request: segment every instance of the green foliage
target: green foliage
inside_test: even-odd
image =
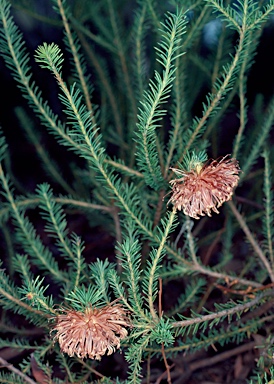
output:
[[[265,150],[263,155],[265,160],[264,186],[265,202],[265,214],[263,218],[263,234],[264,234],[267,253],[273,267],[274,260],[273,249],[273,241],[274,237],[273,230],[274,212],[273,210],[274,204],[272,186],[272,175],[271,168],[270,164],[269,151]]]
[[[144,174],[145,180],[148,185],[157,190],[161,187],[163,180],[160,167],[159,156],[157,152],[155,130],[159,125],[162,118],[166,111],[159,107],[166,102],[169,96],[176,69],[173,62],[183,53],[178,52],[180,46],[182,34],[184,34],[186,21],[183,14],[174,15],[170,14],[163,24],[162,36],[163,40],[160,42],[159,47],[156,48],[158,55],[157,59],[164,69],[162,76],[156,70],[155,75],[155,80],[149,82],[149,91],[144,91],[144,100],[141,101],[141,105],[138,116],[139,120],[137,138],[137,143],[139,143],[139,149],[137,145],[136,157],[139,168]]]
[[[257,375],[253,377],[253,378],[250,382],[250,384],[270,384],[274,379],[274,368],[273,365],[270,369],[270,375],[269,375],[266,373],[263,374],[257,373]]]
[[[274,2],[204,0],[192,1],[171,0],[167,2],[102,0],[95,2],[62,0],[44,1],[50,8],[50,17],[40,14],[35,0],[0,0],[0,56],[11,78],[26,101],[12,106],[16,123],[3,122],[0,134],[0,220],[1,235],[0,304],[2,308],[0,324],[0,349],[7,347],[24,352],[25,361],[18,355],[14,366],[1,360],[0,383],[38,383],[36,372],[50,383],[150,383],[166,380],[171,383],[171,369],[175,381],[178,374],[178,360],[202,350],[217,354],[245,343],[252,336],[261,352],[257,368],[247,379],[252,383],[270,383],[273,379],[272,350],[274,262],[273,255],[273,157],[271,132],[274,119],[274,97],[258,96],[254,103],[248,94],[250,73],[262,34],[274,9]],[[238,159],[241,169],[241,184],[232,201],[219,208],[222,213],[196,221],[166,203],[172,191],[170,181],[176,179],[177,190],[193,187],[182,183],[189,172],[200,174],[203,164],[229,154]],[[13,19],[16,12],[40,22],[53,38],[37,36],[39,46],[33,49]],[[86,316],[70,319],[70,355],[64,354],[52,329],[67,308]],[[109,353],[120,347],[122,356],[104,356],[102,361],[80,360],[78,352],[99,345],[101,349],[107,339]],[[208,180],[201,177],[201,201],[213,207],[220,187],[213,179],[208,190]],[[21,174],[14,164],[24,163],[21,150],[26,147],[35,160]],[[104,307],[125,311],[125,317],[113,318],[96,317]],[[206,29],[218,24],[214,41],[206,42]],[[54,28],[63,29],[63,41],[54,32]],[[26,134],[18,146],[21,126]],[[231,115],[240,117],[236,124],[230,121]],[[104,372],[105,362],[111,368],[109,373]],[[85,343],[91,331],[94,339]],[[42,80],[49,81],[49,92]],[[66,340],[67,326],[61,337]]]

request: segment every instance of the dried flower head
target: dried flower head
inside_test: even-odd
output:
[[[130,322],[126,312],[121,305],[112,303],[101,308],[93,308],[90,306],[83,312],[72,309],[61,309],[62,313],[57,316],[52,331],[57,331],[53,340],[58,340],[62,352],[66,353],[70,356],[76,355],[80,358],[88,357],[92,359],[100,360],[104,354],[111,355],[116,349],[120,348],[120,340],[124,339],[127,335],[127,331],[124,327],[130,326]]]
[[[238,185],[240,169],[237,160],[233,158],[228,158],[229,154],[219,160],[214,160],[204,163],[197,161],[193,161],[188,171],[171,168],[174,172],[182,177],[178,179],[171,180],[170,183],[172,186],[172,196],[170,200],[178,210],[183,210],[184,214],[197,219],[206,214],[211,217],[211,210],[219,214],[218,208],[226,201],[231,199],[234,187]]]

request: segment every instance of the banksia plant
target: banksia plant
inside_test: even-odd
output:
[[[263,82],[263,73],[256,73],[256,62],[260,57],[259,45],[267,36],[274,9],[274,1],[233,0],[169,0],[165,1],[83,0],[0,0],[1,118],[0,147],[0,383],[36,384],[40,383],[69,384],[113,383],[137,384],[217,381],[222,382],[270,383],[273,379],[274,256],[273,169],[274,159],[273,144],[274,101],[272,80],[267,78],[268,93],[256,88],[251,94],[253,73]]]

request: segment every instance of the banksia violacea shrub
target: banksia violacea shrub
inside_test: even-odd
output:
[[[272,169],[274,154],[267,146],[273,147],[274,97],[261,95],[261,72],[260,88],[250,94],[249,70],[257,58],[257,48],[270,16],[274,11],[274,0],[255,1],[251,0],[131,0],[0,0],[0,64],[2,79],[0,150],[0,383],[50,383],[85,384],[98,382],[134,384],[187,381],[200,383],[203,366],[205,381],[209,377],[207,365],[244,353],[241,347],[257,360],[261,378],[267,373],[267,382],[272,382],[270,365],[273,361],[274,215]],[[235,382],[243,378],[241,369],[231,369],[231,381],[221,364],[216,382]],[[237,191],[237,199],[231,199],[241,177],[241,187]],[[215,215],[224,203],[223,215]],[[10,351],[17,355],[10,363]],[[233,367],[241,365],[237,359]]]

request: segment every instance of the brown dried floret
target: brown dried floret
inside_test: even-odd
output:
[[[238,185],[240,169],[237,160],[233,158],[228,158],[228,155],[218,160],[213,160],[204,164],[204,165],[200,163],[195,165],[195,168],[188,171],[172,168],[175,173],[183,177],[169,181],[172,186],[172,196],[169,201],[179,210],[183,210],[184,214],[197,219],[206,214],[211,217],[211,210],[219,214],[218,208],[226,201],[231,199],[234,188]]]

